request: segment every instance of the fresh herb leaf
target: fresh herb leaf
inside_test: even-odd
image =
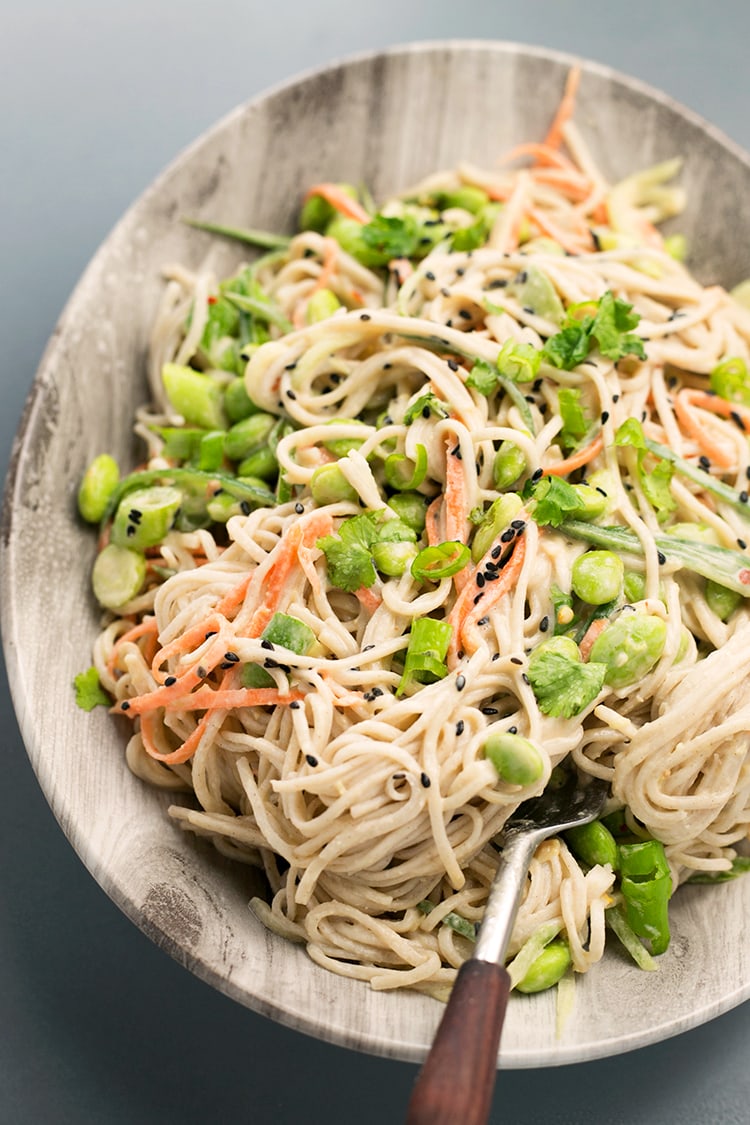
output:
[[[499,381],[497,369],[492,367],[487,361],[481,360],[477,360],[472,367],[470,372],[466,380],[466,386],[475,389],[485,396],[489,397],[497,389]]]
[[[416,219],[408,214],[402,217],[377,214],[370,223],[363,225],[360,234],[364,244],[381,257],[383,265],[395,258],[412,258],[418,249],[420,238],[420,230]]]
[[[583,321],[569,321],[557,334],[548,338],[542,350],[542,357],[555,368],[566,370],[571,370],[583,361],[588,355],[590,347],[590,331],[591,317]]]
[[[75,690],[75,698],[77,706],[86,711],[90,711],[97,706],[111,706],[112,701],[101,685],[96,667],[92,666],[89,669],[76,675],[73,682]]]
[[[337,537],[329,535],[317,540],[317,545],[325,554],[329,580],[332,585],[347,592],[354,592],[364,586],[368,587],[374,584],[377,577],[370,550],[357,543],[347,543]]]
[[[631,332],[640,322],[640,315],[633,311],[632,305],[614,296],[608,289],[598,303],[598,308],[590,333],[596,340],[601,354],[616,361],[628,354],[634,354],[641,359],[647,358],[642,340]]]
[[[654,464],[647,463],[649,446],[641,425],[637,419],[630,418],[619,427],[615,435],[615,445],[622,447],[632,447],[638,451],[637,468],[639,482],[645,497],[652,506],[661,522],[676,509],[676,502],[671,492],[670,485],[675,466],[669,461],[660,459]]]
[[[541,362],[541,352],[531,344],[517,342],[509,338],[504,344],[497,357],[496,364],[499,374],[515,382],[523,383],[532,381],[536,378]]]
[[[535,522],[542,526],[550,525],[558,528],[566,519],[584,510],[586,504],[573,487],[562,478],[549,475],[535,482],[527,481],[522,492],[523,499],[533,501],[530,512]]]
[[[404,425],[409,425],[417,418],[424,415],[425,409],[439,419],[445,418],[449,416],[449,411],[445,403],[438,398],[433,392],[429,391],[422,395],[413,403],[408,407],[404,415],[403,422]]]
[[[585,414],[581,405],[581,391],[576,388],[561,387],[558,393],[558,406],[563,425],[559,438],[561,447],[566,451],[573,449],[589,431],[590,423]]]
[[[569,718],[580,713],[597,697],[603,686],[607,666],[602,663],[582,663],[569,658],[561,653],[541,648],[530,656],[527,674],[541,711],[548,716]]]
[[[629,418],[616,430],[614,441],[615,445],[621,447],[625,447],[629,446],[641,450],[646,450],[646,441],[641,424],[636,418]]]

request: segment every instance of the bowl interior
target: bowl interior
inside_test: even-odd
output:
[[[134,409],[147,398],[145,360],[151,320],[161,289],[160,268],[173,260],[195,267],[207,260],[220,276],[243,259],[242,249],[185,227],[181,215],[275,230],[292,230],[304,187],[318,179],[367,182],[377,199],[459,159],[489,166],[514,143],[543,136],[561,94],[571,58],[508,44],[461,42],[408,47],[341,63],[291,82],[235,111],[187,150],[130,209],[100,249],[70,300],[42,361],[19,436],[6,494],[3,530],[3,631],[14,698],[29,756],[56,817],[93,876],[132,919],[192,971],[246,1005],[316,1036],[380,1054],[419,1060],[429,1045],[442,1009],[417,993],[387,994],[323,971],[302,950],[265,931],[247,907],[258,877],[180,831],[165,815],[171,796],[148,789],[128,772],[123,753],[127,731],[101,709],[86,715],[74,706],[71,681],[88,663],[98,618],[88,589],[94,538],[75,518],[75,493],[83,468],[98,452],[111,451],[126,466],[137,460],[129,430]],[[742,919],[750,908],[750,881],[710,888],[685,888],[674,903],[674,942],[657,975],[642,973],[616,952],[578,983],[575,1010],[558,1040],[552,995],[512,998],[503,1037],[501,1063],[506,1066],[548,1065],[597,1057],[664,1038],[718,1014],[750,995],[750,965],[741,940]],[[689,238],[694,269],[702,281],[740,281],[749,222],[736,205],[750,187],[748,159],[717,132],[661,95],[596,65],[584,64],[576,118],[604,174],[611,180],[672,155],[681,155],[690,203],[678,226]]]

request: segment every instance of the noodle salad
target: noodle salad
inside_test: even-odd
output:
[[[701,286],[684,266],[685,241],[658,228],[685,207],[675,159],[608,185],[572,119],[578,72],[573,70],[546,139],[516,147],[493,172],[465,164],[440,172],[378,207],[365,190],[326,182],[309,188],[294,237],[194,223],[262,249],[229,279],[170,265],[150,344],[150,404],[138,411],[134,428],[147,447],[142,466],[125,476],[107,453],[88,468],[78,493],[81,515],[102,528],[92,587],[105,613],[91,668],[75,680],[80,706],[106,704],[132,726],[126,758],[135,775],[156,786],[186,792],[169,812],[184,829],[212,840],[219,852],[263,869],[271,894],[251,906],[270,929],[305,946],[314,962],[379,989],[410,987],[444,997],[475,939],[511,812],[573,769],[607,780],[611,794],[602,819],[544,843],[533,858],[509,950],[511,980],[522,992],[546,989],[601,960],[607,939],[620,941],[643,969],[653,969],[670,942],[668,902],[680,883],[724,881],[749,865],[738,851],[750,823],[750,507],[750,317],[744,291]]]

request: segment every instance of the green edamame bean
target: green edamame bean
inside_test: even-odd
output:
[[[582,658],[578,645],[571,637],[561,635],[552,637],[548,640],[543,642],[534,649],[531,655],[531,662],[539,655],[551,652],[561,655],[570,660],[577,662],[581,662]]]
[[[608,498],[586,482],[573,485],[574,490],[584,506],[582,510],[576,512],[576,517],[583,520],[593,520],[605,513],[608,503]]]
[[[381,573],[391,577],[401,577],[410,567],[418,552],[418,548],[414,542],[402,540],[396,541],[378,542],[371,547],[372,556],[375,566]]]
[[[256,413],[242,420],[231,427],[226,434],[224,444],[225,453],[232,461],[240,461],[247,457],[259,446],[264,444],[267,440],[271,431],[278,421],[274,416],[264,413]]]
[[[347,480],[338,464],[331,463],[322,466],[315,470],[311,479],[310,486],[311,492],[316,504],[322,506],[342,501],[348,501],[355,502],[358,498],[358,494],[351,484]]]
[[[460,208],[472,214],[479,214],[489,202],[489,197],[485,191],[472,185],[464,185],[453,190],[438,193],[435,199],[435,206],[441,211],[453,208]]]
[[[709,578],[706,582],[705,593],[706,601],[713,612],[723,621],[727,620],[743,600],[743,596],[733,590],[724,587]]]
[[[389,498],[388,505],[404,523],[410,527],[419,535],[424,531],[426,520],[426,513],[428,502],[426,498],[417,492],[408,491],[396,494]]]
[[[618,848],[614,837],[607,827],[598,819],[587,824],[577,826],[569,830],[564,834],[565,840],[573,853],[585,863],[590,866],[610,864],[614,871],[618,864]]]
[[[489,734],[484,744],[484,753],[486,758],[491,761],[497,772],[500,780],[513,784],[524,786],[532,784],[542,777],[544,770],[544,759],[538,748],[526,738],[507,732]]]
[[[182,492],[170,486],[155,486],[150,488],[138,489],[125,496],[118,506],[112,526],[111,541],[116,545],[142,551],[161,542],[170,530],[183,498]]]
[[[173,409],[182,416],[188,426],[197,426],[208,430],[225,429],[225,420],[223,410],[223,393],[222,386],[209,376],[185,366],[167,362],[162,369],[162,379],[167,397]]]
[[[274,454],[269,446],[263,446],[253,451],[238,464],[238,475],[244,477],[256,477],[266,481],[273,479],[278,474],[278,463]]]
[[[387,520],[380,528],[378,532],[378,542],[383,543],[406,542],[416,542],[417,535],[413,528],[400,518]]]
[[[305,310],[305,318],[308,325],[315,324],[332,316],[342,305],[335,293],[331,289],[323,288],[314,292],[310,298]]]
[[[488,510],[482,522],[476,530],[472,544],[472,559],[476,564],[482,558],[491,547],[494,541],[516,516],[524,504],[517,493],[508,493],[495,500]]]
[[[493,462],[493,478],[496,489],[501,489],[509,487],[515,483],[526,469],[527,465],[526,458],[520,447],[510,440],[503,440],[500,445]]]
[[[134,598],[140,590],[145,579],[146,563],[143,555],[126,547],[110,543],[97,556],[92,573],[92,585],[94,594],[100,604],[107,609],[116,610]]]
[[[623,585],[624,593],[628,602],[633,603],[643,600],[646,596],[646,580],[645,575],[639,572],[627,571],[624,576]]]
[[[351,450],[359,449],[363,443],[363,439],[348,437],[343,438],[336,438],[324,441],[323,446],[336,457],[339,458],[346,456]],[[333,418],[326,424],[333,425],[338,424],[355,425],[365,425],[357,419],[337,418]]]
[[[320,195],[311,195],[305,202],[301,210],[299,218],[299,230],[312,230],[322,233],[330,221],[336,214],[335,208]],[[353,199],[357,200],[357,191],[354,186],[346,183],[338,183],[338,188]]]
[[[590,605],[602,605],[617,598],[622,593],[624,574],[624,565],[620,557],[607,550],[592,550],[578,557],[572,566],[572,590],[579,598]]]
[[[110,499],[119,481],[119,469],[116,461],[109,454],[101,454],[95,458],[87,468],[79,488],[77,500],[79,512],[83,519],[91,523],[98,523],[103,517]]]
[[[682,522],[684,523],[675,523],[666,529],[668,534],[677,538],[717,545],[721,545],[719,537],[715,530],[711,527],[707,525],[699,523]]]
[[[378,267],[386,264],[389,259],[389,255],[367,244],[362,236],[362,224],[356,220],[340,215],[336,215],[327,226],[326,231],[327,236],[335,239],[345,252],[349,254],[362,264],[368,267]]]
[[[667,630],[666,623],[657,616],[629,612],[623,614],[603,631],[595,641],[590,652],[590,661],[604,663],[607,668],[604,679],[605,683],[614,688],[620,688],[631,684],[642,678],[656,663],[662,655],[666,641]]]
[[[568,944],[563,940],[559,939],[549,943],[534,961],[521,982],[515,986],[518,991],[528,994],[545,990],[557,984],[570,966],[572,960]]]
[[[247,394],[243,378],[238,377],[228,384],[224,391],[223,400],[224,411],[230,423],[237,423],[250,416],[259,412],[259,408],[254,404]]]

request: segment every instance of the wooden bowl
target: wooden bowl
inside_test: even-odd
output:
[[[249,1007],[318,1037],[379,1054],[415,1060],[424,1056],[442,1010],[438,1003],[417,993],[380,993],[317,968],[302,949],[265,930],[248,908],[256,876],[180,830],[165,814],[171,797],[150,789],[130,774],[123,756],[127,729],[100,708],[89,715],[75,708],[71,681],[88,664],[98,616],[88,585],[95,538],[76,518],[75,495],[82,471],[93,456],[106,449],[127,466],[138,458],[130,433],[133,410],[146,399],[145,358],[150,324],[161,286],[160,267],[171,260],[196,266],[207,257],[219,275],[234,267],[243,251],[182,225],[179,217],[188,215],[275,230],[291,230],[304,186],[319,179],[364,181],[378,199],[433,170],[466,159],[488,166],[513,143],[544,136],[573,59],[547,51],[493,42],[450,42],[412,46],[355,58],[295,79],[237,109],[186,150],[128,211],[95,256],[73,294],[47,348],[26,409],[7,486],[2,549],[2,621],[10,678],[22,734],[42,788],[70,842],[97,881],[134,922],[191,971]],[[656,974],[643,973],[615,950],[577,984],[575,1010],[557,1039],[553,995],[512,997],[502,1043],[501,1064],[528,1067],[584,1060],[648,1044],[707,1020],[750,996],[750,969],[743,923],[750,914],[750,879],[679,891],[672,914],[674,939]],[[747,211],[736,204],[750,193],[750,163],[746,155],[710,126],[659,93],[597,65],[584,64],[576,118],[605,174],[612,179],[679,153],[685,160],[683,180],[691,201],[678,226],[689,238],[694,269],[703,282],[736,283],[746,269]]]

